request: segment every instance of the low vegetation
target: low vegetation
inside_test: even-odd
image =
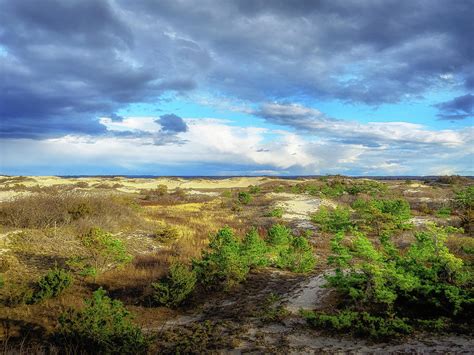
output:
[[[321,328],[331,329],[379,338],[408,333],[417,328],[435,325],[438,330],[471,330],[474,307],[474,299],[472,269],[466,267],[462,260],[451,253],[445,244],[449,233],[452,229],[430,225],[427,230],[415,233],[415,242],[405,251],[395,246],[386,235],[382,236],[378,248],[363,233],[353,232],[350,238],[341,231],[332,240],[332,254],[329,259],[329,264],[335,267],[335,274],[327,277],[328,286],[335,288],[340,294],[340,302],[335,313],[306,312],[305,315],[311,325]]]
[[[109,298],[103,289],[99,289],[95,291],[90,299],[85,300],[85,306],[82,310],[70,309],[61,315],[59,319],[59,329],[57,333],[57,341],[68,349],[73,352],[125,354],[145,353],[149,343],[139,327],[132,323],[132,317],[129,311],[126,310],[120,301]]]
[[[0,228],[0,345],[6,352],[55,353],[190,353],[227,352],[236,348],[251,352],[290,352],[300,348],[288,346],[294,333],[286,319],[296,308],[290,304],[300,288],[311,287],[325,275],[328,292],[318,299],[315,308],[301,312],[308,325],[304,332],[311,334],[313,327],[333,335],[338,332],[385,342],[422,331],[444,333],[472,333],[474,301],[473,179],[458,177],[444,177],[427,181],[380,181],[329,176],[318,178],[252,180],[245,186],[240,178],[233,186],[214,182],[205,189],[187,187],[189,183],[119,178],[77,179],[63,185],[37,184],[36,178],[1,177]],[[178,326],[174,325],[175,317],[196,314],[201,319]],[[284,333],[265,338],[261,329],[274,329],[270,323],[278,323]],[[313,208],[308,216],[298,210],[301,200]],[[198,187],[206,181],[199,179]]]

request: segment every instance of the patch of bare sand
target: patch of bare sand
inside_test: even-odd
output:
[[[85,182],[91,187],[96,184],[109,184],[112,186],[117,183],[123,186],[117,188],[125,192],[137,192],[142,189],[155,189],[159,185],[165,185],[170,189],[176,189],[176,188],[204,190],[213,189],[236,188],[244,188],[253,185],[258,185],[269,182],[278,180],[278,179],[266,177],[238,177],[219,179],[193,178],[173,178],[169,177],[151,178],[102,177],[67,178],[63,178],[55,176],[35,176],[20,183],[26,186],[31,187],[36,186],[45,187],[57,185],[71,185],[80,182]]]
[[[316,212],[320,206],[325,206],[336,207],[335,203],[329,200],[323,199],[309,195],[302,194],[280,193],[269,193],[268,197],[277,199],[275,206],[283,209],[284,211],[282,218],[289,220],[301,220],[306,221],[310,219],[310,214]]]
[[[326,281],[323,274],[315,275],[303,281],[297,289],[289,294],[286,301],[286,309],[292,313],[298,313],[300,309],[309,310],[320,308],[325,302],[326,298],[331,291],[324,287]]]

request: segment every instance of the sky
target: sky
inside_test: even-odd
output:
[[[208,1],[178,0],[146,1],[104,0],[0,0],[0,174],[19,175],[311,175],[339,174],[363,176],[392,175],[474,175],[474,0],[329,0],[299,1],[273,0]]]

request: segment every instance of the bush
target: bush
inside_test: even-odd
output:
[[[466,269],[463,261],[452,254],[445,245],[447,234],[453,228],[443,228],[430,225],[426,230],[415,234],[415,242],[405,251],[398,249],[385,234],[380,239],[380,247],[375,247],[363,233],[355,232],[352,240],[344,243],[345,236],[342,232],[337,234],[331,242],[332,254],[328,260],[335,269],[334,275],[327,276],[328,285],[337,289],[341,296],[341,302],[337,307],[345,317],[349,314],[352,322],[369,328],[366,333],[372,334],[372,324],[390,327],[394,332],[399,328],[390,326],[392,323],[381,323],[380,317],[386,322],[396,320],[396,324],[407,330],[398,320],[402,319],[406,324],[421,324],[434,318],[445,317],[456,323],[462,324],[471,322],[474,315],[474,294],[472,286],[472,270]],[[340,320],[338,315],[331,315],[330,318],[319,317],[326,325]],[[367,312],[368,316],[363,313],[353,314],[345,311]]]
[[[59,296],[61,293],[72,285],[73,279],[72,275],[68,272],[62,269],[56,267],[45,274],[37,283],[33,292],[33,294],[29,303],[38,303],[46,299],[47,299]]]
[[[64,345],[71,348],[75,352],[79,350],[92,353],[125,354],[145,353],[148,346],[148,341],[142,333],[141,329],[132,323],[132,316],[125,308],[121,302],[117,300],[113,300],[106,296],[106,292],[101,288],[94,292],[91,299],[85,301],[85,308],[81,310],[70,309],[61,315],[59,319],[59,323],[58,340]]]
[[[291,230],[283,225],[279,224],[275,224],[268,230],[266,242],[272,247],[284,247],[288,245],[292,236]]]
[[[353,224],[351,218],[349,209],[341,207],[337,207],[334,209],[330,209],[322,205],[319,210],[314,214],[312,215],[311,220],[318,225],[319,225],[322,231],[336,233],[340,231],[347,231],[353,228]]]
[[[292,237],[289,244],[287,248],[281,250],[278,258],[276,261],[276,266],[280,268],[287,269],[293,272],[302,273],[313,271],[316,264],[316,260],[312,248],[305,237],[298,236],[296,237]]]
[[[240,203],[245,205],[250,203],[252,200],[252,196],[250,193],[243,191],[242,191],[238,193],[238,200]]]
[[[401,334],[407,334],[412,331],[412,327],[404,319],[398,318],[386,318],[378,316],[374,316],[366,312],[343,311],[336,314],[330,314],[307,311],[303,311],[302,314],[306,319],[309,324],[316,328],[321,328],[338,331],[344,333],[350,333],[359,336],[367,336],[378,339],[386,339]]]
[[[250,268],[254,267],[263,266],[267,266],[269,263],[268,254],[268,248],[264,240],[259,236],[258,232],[254,228],[249,232],[248,232],[243,240],[241,248],[241,253],[246,263]]]
[[[252,194],[256,194],[261,192],[261,188],[258,186],[251,185],[250,187],[249,185],[249,193]]]
[[[408,222],[411,217],[411,212],[410,207],[407,201],[403,199],[377,199],[367,200],[357,199],[352,206],[356,211],[355,216],[355,223],[361,231],[373,231],[380,235],[384,233],[390,233],[398,229],[403,229],[408,227]]]
[[[456,193],[455,198],[455,202],[458,207],[464,209],[470,209],[474,208],[474,185],[467,187],[464,189],[457,192]]]
[[[443,207],[439,209],[438,209],[436,213],[436,216],[442,218],[446,218],[450,217],[452,212],[450,208],[448,207]]]
[[[209,245],[209,250],[204,251],[200,260],[194,260],[193,265],[198,277],[198,281],[207,289],[217,289],[221,288],[228,290],[245,279],[249,270],[249,266],[244,257],[242,257],[240,248],[241,248],[240,242],[234,235],[232,231],[228,226],[219,231],[215,236],[211,237]]]
[[[172,307],[176,307],[183,303],[194,290],[196,283],[196,273],[187,266],[181,263],[175,263],[171,265],[168,276],[156,283],[151,284],[154,290],[153,300],[158,304]]]
[[[91,266],[97,270],[103,270],[112,266],[121,266],[131,261],[132,259],[131,255],[127,253],[126,249],[122,242],[118,239],[114,238],[112,234],[106,232],[99,228],[92,228],[88,233],[82,236],[82,243],[88,250],[90,254],[90,258],[92,262]]]
[[[179,231],[176,227],[170,226],[166,226],[159,228],[155,231],[154,236],[159,242],[164,243],[170,243],[179,239],[180,235]]]
[[[269,217],[282,218],[284,211],[284,209],[280,207],[278,207],[273,209],[265,216]]]

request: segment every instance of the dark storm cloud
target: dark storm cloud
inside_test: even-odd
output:
[[[95,117],[113,112],[132,103],[149,102],[158,103],[162,94],[170,92],[185,92],[195,89],[209,90],[259,103],[297,97],[315,99],[331,98],[354,103],[362,102],[374,105],[398,102],[422,95],[434,88],[468,90],[474,87],[474,48],[471,37],[474,32],[474,3],[468,0],[370,1],[327,0],[313,1],[202,1],[197,5],[195,1],[141,1],[45,0],[40,2],[31,0],[0,1],[0,65],[2,69],[0,113],[2,117],[1,131],[4,136],[48,136],[68,132],[74,133],[101,134],[102,130]],[[455,80],[445,80],[448,75]]]
[[[435,105],[440,111],[439,118],[445,120],[461,120],[474,117],[474,94],[468,94],[461,96],[457,97],[452,100]]]
[[[185,121],[180,117],[174,114],[165,114],[167,115],[162,115],[156,122],[160,124],[162,126],[162,130],[166,132],[174,133],[185,132],[189,129]]]

